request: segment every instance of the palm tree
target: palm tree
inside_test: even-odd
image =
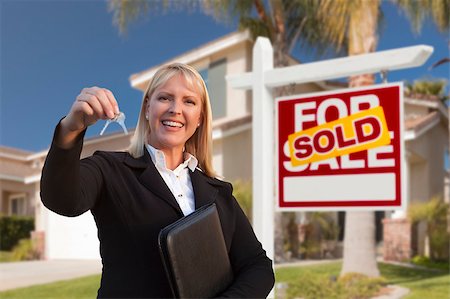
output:
[[[348,44],[348,55],[357,55],[376,51],[378,22],[381,14],[381,0],[321,0],[320,11],[318,16],[321,21],[322,28],[326,28],[324,40],[330,42],[339,49],[343,44]],[[379,271],[376,263],[375,240],[375,217],[374,212],[347,212],[346,217],[344,243],[344,258],[341,273],[356,272],[372,276],[379,276]],[[450,0],[393,0],[392,2],[404,10],[412,22],[416,33],[420,31],[421,25],[425,18],[431,16],[433,20],[441,31],[448,30],[449,26]],[[375,80],[373,74],[353,76],[349,80],[350,86],[360,86],[373,84]]]

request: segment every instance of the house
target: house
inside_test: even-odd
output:
[[[183,54],[161,64],[142,71],[130,77],[131,86],[143,92],[154,74],[161,65],[173,62],[180,62],[190,64],[198,70],[204,78],[209,90],[213,113],[213,164],[215,169],[225,180],[232,181],[239,179],[250,180],[252,167],[252,129],[251,114],[253,102],[251,92],[233,89],[228,86],[225,79],[226,75],[251,71],[253,41],[249,33],[245,31],[232,33]],[[41,203],[39,197],[39,185],[40,173],[46,152],[32,153],[0,147],[0,179],[1,185],[0,212],[7,214],[21,214],[36,215],[36,230],[33,235],[42,248],[44,258],[50,259],[87,258],[99,258],[97,234],[94,222],[90,212],[74,218],[63,217],[49,211]],[[444,188],[443,153],[444,149],[448,143],[448,114],[438,103],[405,99],[407,148],[409,198],[417,200],[426,200],[435,192],[442,192]],[[118,133],[87,139],[84,144],[82,157],[90,156],[95,150],[126,150],[134,131],[130,130],[129,134]],[[344,87],[328,82],[318,82],[292,86],[291,90],[295,94],[335,89]],[[290,63],[295,64],[300,63],[291,58]]]
[[[405,130],[406,166],[407,182],[406,195],[409,203],[424,202],[435,196],[443,196],[446,203],[450,203],[448,191],[449,185],[449,173],[445,166],[445,161],[448,157],[449,137],[448,109],[444,106],[440,99],[432,96],[416,98],[405,96],[404,101],[404,112],[405,116],[404,125]],[[417,227],[413,227],[404,212],[394,212],[383,220],[384,228],[383,240],[384,244],[384,260],[403,261],[417,255],[429,256],[429,241],[426,236],[426,226],[423,222]]]

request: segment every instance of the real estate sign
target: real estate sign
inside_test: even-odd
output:
[[[320,209],[333,210],[360,209],[365,210],[382,210],[403,208],[405,193],[404,187],[403,126],[403,92],[401,82],[319,93],[277,98],[276,102],[277,146],[277,188],[278,208],[283,210],[316,210]]]

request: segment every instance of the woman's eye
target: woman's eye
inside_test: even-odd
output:
[[[192,105],[196,105],[196,102],[194,100],[188,99],[186,101],[187,104]]]
[[[168,101],[169,99],[168,98],[164,96],[162,96],[158,97],[158,100],[161,101]]]

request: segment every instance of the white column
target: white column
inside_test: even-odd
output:
[[[265,86],[265,71],[273,69],[273,49],[269,39],[258,37],[253,50],[253,86],[252,119],[253,175],[253,228],[258,238],[266,251],[269,258],[274,259],[274,150],[274,101],[270,89]]]

